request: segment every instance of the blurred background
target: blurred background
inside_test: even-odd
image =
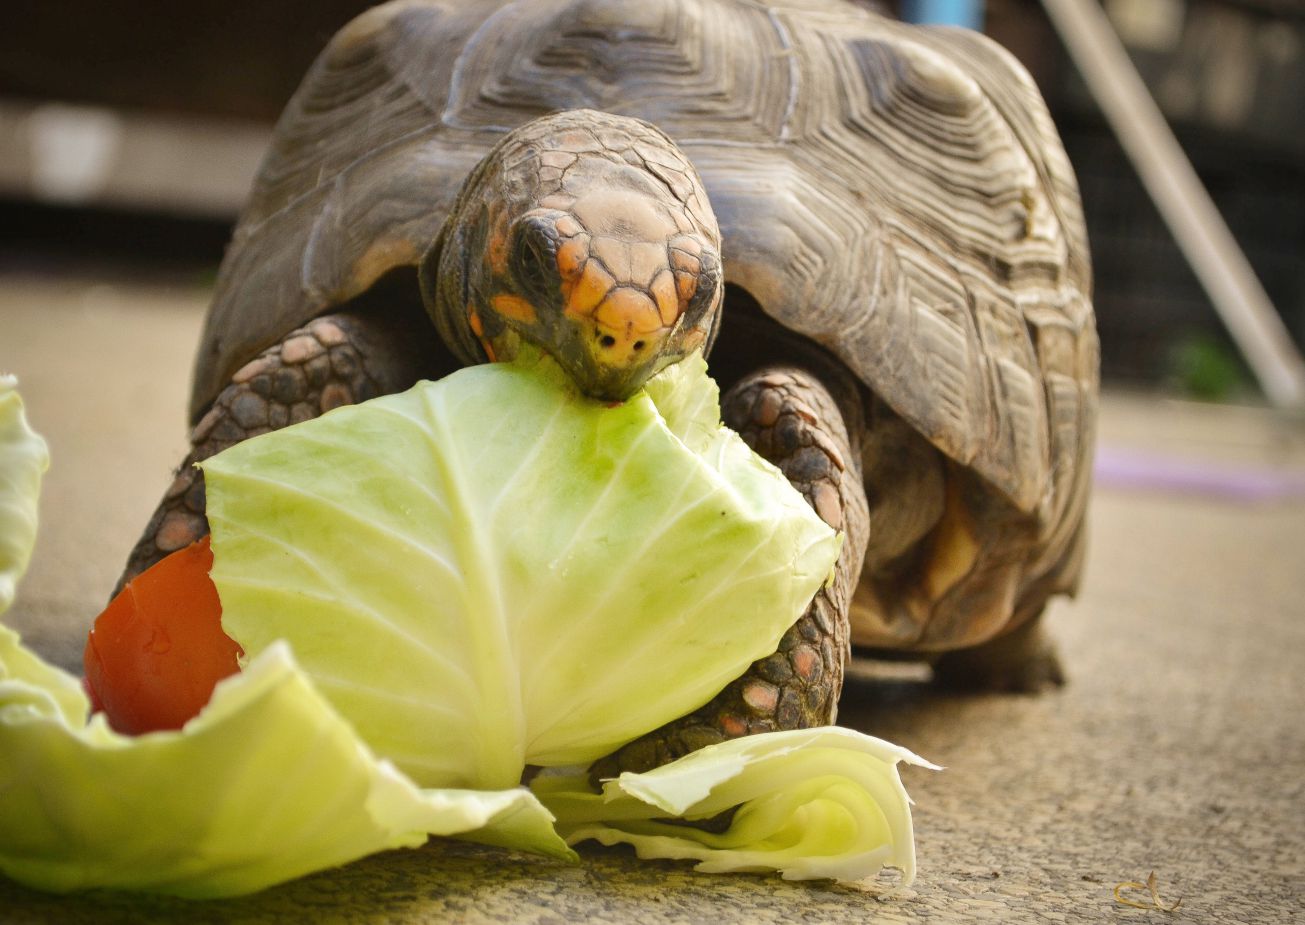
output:
[[[0,12],[0,370],[19,374],[33,419],[53,443],[55,463],[47,484],[46,519],[27,589],[11,617],[36,645],[58,653],[60,614],[89,619],[88,606],[103,600],[144,520],[186,449],[186,384],[202,318],[227,238],[280,110],[329,36],[368,5],[367,0],[131,2],[7,0]],[[1301,428],[1265,410],[1272,402],[1156,206],[1048,14],[1054,8],[1091,7],[1120,41],[1268,295],[1266,304],[1298,365],[1305,327],[1305,0],[897,0],[871,4],[906,17],[979,26],[1023,61],[1048,101],[1081,185],[1096,274],[1095,294],[1108,412],[1103,415],[1100,482],[1273,498],[1305,494],[1292,454],[1301,446]],[[1210,461],[1240,454],[1250,440],[1255,469],[1209,470]],[[1240,411],[1221,417],[1210,402]]]
[[[112,5],[92,0],[8,0],[0,18],[0,268],[9,271],[97,263],[137,272],[180,272],[200,281],[211,276],[275,118],[314,57],[334,31],[369,4],[360,0],[321,0],[312,4],[195,0],[182,6],[151,0]],[[1305,342],[1305,5],[1301,0],[1103,0],[1112,24],[1297,344]],[[1255,401],[1256,383],[1037,0],[900,0],[879,5],[915,18],[941,17],[978,25],[1022,60],[1045,94],[1081,183],[1096,270],[1096,303],[1106,381],[1131,388],[1161,388],[1203,399]]]
[[[922,873],[916,909],[979,922],[1109,921],[1121,910],[1110,887],[1158,871],[1166,899],[1184,898],[1176,924],[1296,921],[1305,893],[1305,694],[1300,661],[1305,648],[1305,417],[1301,411],[1305,303],[1305,0],[903,0],[877,4],[907,16],[977,25],[1022,60],[1045,95],[1080,182],[1093,255],[1104,380],[1086,578],[1076,600],[1057,599],[1050,616],[1071,683],[1041,697],[955,697],[913,682],[849,683],[839,720],[893,739],[948,767],[946,774],[914,776]],[[7,622],[42,656],[78,673],[87,632],[187,446],[186,404],[192,359],[222,251],[278,115],[318,51],[366,0],[121,0],[4,0],[0,5],[0,373],[17,373],[32,423],[51,444],[37,547]],[[445,882],[445,867],[345,880],[347,890],[396,889],[425,922],[425,897],[453,895],[459,921],[488,895],[480,880]],[[751,879],[702,890],[693,920],[768,921],[797,900],[774,901],[770,881]],[[1170,217],[1193,210],[1206,189],[1232,233],[1192,266],[1148,190],[1168,188]],[[0,877],[0,918],[39,921],[144,921],[133,904],[118,918],[18,890]],[[568,874],[546,888],[494,862],[530,907],[585,895]],[[805,913],[823,921],[900,916],[875,900],[869,912],[842,893]],[[1130,75],[1137,96],[1153,100],[1179,143],[1134,109],[1103,109],[1097,100],[1126,98]],[[662,888],[641,873],[612,880],[651,909]],[[334,873],[284,895],[319,910],[337,894],[322,887]],[[1091,12],[1119,55],[1112,59],[1073,18]],[[1211,299],[1243,253],[1250,266],[1239,289]],[[600,892],[601,906],[566,906],[609,922],[611,892]],[[230,921],[287,921],[287,915],[234,910]],[[191,920],[193,906],[149,921]],[[1267,390],[1264,358],[1284,377]],[[1201,185],[1174,183],[1191,166]],[[682,893],[664,908],[687,916]],[[1149,165],[1144,186],[1133,159]]]

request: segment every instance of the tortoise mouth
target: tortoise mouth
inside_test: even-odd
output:
[[[647,362],[632,366],[610,366],[593,362],[587,357],[580,358],[578,362],[574,357],[559,358],[560,363],[582,393],[589,397],[600,401],[621,403],[635,395],[657,371],[675,361],[680,357],[662,362]]]

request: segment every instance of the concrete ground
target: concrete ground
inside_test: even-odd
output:
[[[0,878],[0,922],[687,922],[1111,922],[1279,923],[1305,917],[1305,509],[1305,426],[1262,410],[1204,407],[1108,394],[1102,413],[1101,479],[1093,501],[1089,572],[1079,600],[1058,602],[1050,616],[1071,677],[1067,688],[1045,696],[951,696],[909,676],[858,668],[843,699],[842,722],[899,742],[948,768],[939,774],[911,768],[904,777],[915,800],[920,874],[913,887],[872,893],[766,877],[698,875],[670,863],[640,863],[622,851],[585,850],[582,866],[570,867],[453,842],[369,859],[240,900],[199,904],[124,895],[56,897],[35,893]],[[53,452],[37,552],[9,621],[48,659],[76,668],[87,628],[184,447],[187,376],[207,294],[198,286],[83,278],[55,280],[0,276],[0,371],[18,373],[33,424],[47,435]],[[1133,908],[1116,900],[1114,888],[1152,873],[1171,913]],[[1122,898],[1146,902],[1146,892],[1125,888]]]

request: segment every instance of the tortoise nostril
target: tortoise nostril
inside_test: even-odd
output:
[[[645,346],[645,342],[642,340],[634,341],[633,348],[634,351],[641,351]]]
[[[609,348],[615,345],[616,341],[615,337],[611,335],[603,335],[600,339],[600,344],[605,348]]]

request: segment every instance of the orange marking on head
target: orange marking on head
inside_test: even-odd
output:
[[[482,321],[477,311],[468,305],[468,322],[470,328],[481,344],[490,362],[496,362],[496,357],[492,344],[484,337],[483,325]]]
[[[505,222],[500,221],[493,224],[486,245],[486,250],[490,265],[495,274],[506,274],[508,257],[508,230]]]
[[[579,276],[589,255],[588,236],[577,236],[565,242],[557,249],[557,263],[560,274],[566,280],[574,280]]]
[[[658,309],[662,324],[668,327],[674,324],[680,313],[680,302],[673,274],[670,270],[662,270],[653,281],[650,288]]]
[[[686,273],[695,274],[701,272],[701,262],[697,256],[692,255],[677,247],[672,247],[670,254],[670,264],[675,269]]]
[[[583,272],[566,295],[566,314],[571,315],[587,315],[603,300],[615,285],[615,281],[598,261],[590,260],[584,264]]]
[[[637,290],[623,287],[615,290],[603,301],[594,314],[595,319],[604,331],[616,337],[618,341],[633,340],[639,335],[649,334],[663,328],[663,322],[655,304],[646,294]]]
[[[675,277],[677,292],[681,302],[686,303],[691,299],[696,292],[698,279],[696,274],[692,274],[681,271],[675,271]]]
[[[498,294],[492,297],[491,303],[495,311],[501,316],[531,325],[538,320],[534,306],[527,300],[511,294]]]

